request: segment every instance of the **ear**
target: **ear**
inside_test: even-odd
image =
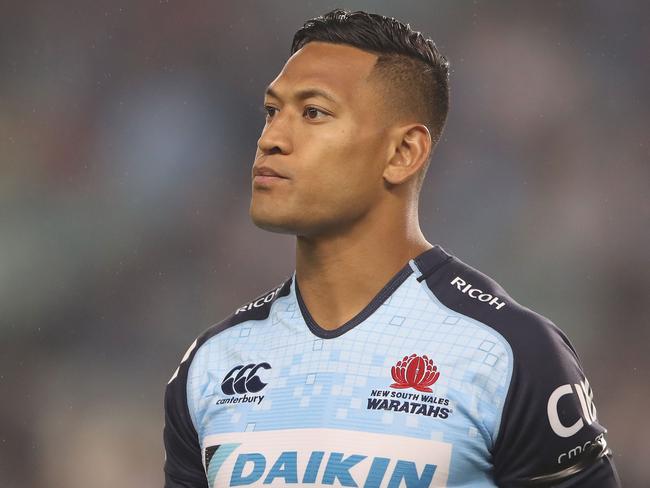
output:
[[[388,183],[395,185],[401,184],[413,177],[423,166],[426,162],[430,154],[432,145],[432,141],[430,133],[426,126],[422,124],[412,124],[398,129],[394,135],[396,142],[394,148],[394,152],[384,170],[383,177]]]

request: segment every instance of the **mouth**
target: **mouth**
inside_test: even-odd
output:
[[[262,189],[267,189],[279,184],[284,180],[290,179],[280,173],[274,168],[267,166],[263,161],[256,160],[256,163],[253,168],[252,174],[253,178],[252,177],[253,188]]]
[[[281,177],[276,175],[258,175],[253,178],[253,187],[259,187],[263,188],[272,186],[280,183],[284,180],[288,180],[288,178]]]

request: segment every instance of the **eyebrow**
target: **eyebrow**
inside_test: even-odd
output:
[[[314,97],[321,97],[326,99],[338,105],[339,101],[335,97],[326,91],[319,88],[307,88],[296,91],[292,97],[298,100],[303,100]],[[270,86],[266,88],[265,94],[278,99],[278,101],[282,99]]]

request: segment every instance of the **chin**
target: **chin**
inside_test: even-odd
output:
[[[294,235],[304,237],[315,237],[320,235],[335,234],[342,230],[341,219],[334,219],[320,220],[313,212],[307,211],[301,211],[297,213],[282,212],[277,210],[286,210],[286,206],[280,209],[276,206],[268,205],[258,205],[253,201],[250,206],[249,213],[251,220],[256,227],[270,232],[284,234]]]
[[[276,215],[272,215],[267,212],[256,212],[251,206],[250,216],[251,220],[256,227],[271,232],[285,234],[297,234],[297,229],[291,224],[290,219],[282,218]]]

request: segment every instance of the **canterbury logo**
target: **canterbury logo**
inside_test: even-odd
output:
[[[230,370],[221,383],[221,390],[227,395],[251,393],[256,393],[262,390],[267,384],[262,381],[257,374],[260,369],[266,370],[271,369],[270,364],[264,362],[256,364],[239,365]]]

